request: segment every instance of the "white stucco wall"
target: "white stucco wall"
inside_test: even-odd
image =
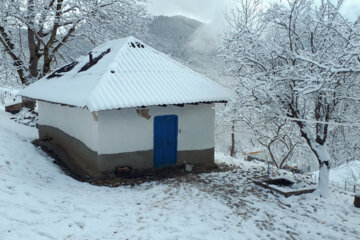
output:
[[[178,115],[178,151],[187,150],[198,150],[214,148],[214,123],[215,113],[213,108],[214,104],[204,104],[194,105],[188,104],[183,107],[173,106],[162,107],[158,106],[148,107],[151,118],[147,119],[141,116],[137,113],[135,108],[107,111],[103,111],[96,113],[98,120],[96,121],[91,112],[87,109],[76,108],[38,101],[39,115],[39,124],[51,126],[57,128],[81,141],[92,150],[96,151],[100,154],[114,154],[118,153],[140,151],[153,149],[154,123],[154,117],[162,115]]]
[[[171,115],[173,114],[178,116],[178,151],[187,150],[198,150],[214,148],[214,123],[215,113],[213,108],[214,104],[206,104],[192,105],[188,104],[183,107],[175,106],[170,106],[164,107],[156,106],[148,107],[151,118],[147,119],[138,115],[135,108],[109,111],[102,111],[98,113],[98,132],[99,136],[98,149],[99,154],[111,154],[115,153],[141,151],[153,149],[154,123],[154,117],[161,115]]]
[[[98,122],[94,118],[92,113],[87,109],[78,108],[66,106],[62,106],[59,104],[53,104],[46,102],[38,101],[39,123],[41,125],[46,125],[54,127],[59,129],[71,136],[72,136],[83,142],[86,145],[93,151],[97,151],[98,135],[97,126]]]

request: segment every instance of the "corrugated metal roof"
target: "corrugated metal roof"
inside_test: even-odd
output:
[[[97,47],[91,51],[94,63],[98,56],[104,55],[98,62],[85,71],[80,71],[89,61],[89,56],[82,56],[76,60],[77,64],[68,66],[48,75],[20,91],[19,95],[31,98],[81,107],[86,107],[91,111],[155,105],[226,101],[234,95],[231,91],[186,67],[138,40],[132,37],[122,39],[109,41]]]

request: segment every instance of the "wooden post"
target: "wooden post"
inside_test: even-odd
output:
[[[231,146],[230,155],[231,157],[235,157],[235,121],[233,121],[232,124],[233,124],[231,128],[232,129],[231,138]]]

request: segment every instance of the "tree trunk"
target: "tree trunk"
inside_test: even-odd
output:
[[[45,49],[44,52],[43,58],[44,56],[43,70],[41,75],[44,76],[48,73],[50,72],[51,58],[49,56],[49,50],[47,49]]]
[[[317,191],[320,195],[322,197],[327,198],[329,194],[328,191],[329,180],[330,162],[330,156],[326,147],[326,142],[321,140],[321,144],[318,142],[313,138],[311,136],[309,128],[302,122],[297,124],[300,126],[301,135],[306,141],[308,145],[312,151],[315,155],[319,163],[319,179]],[[317,138],[315,139],[319,139],[321,138]]]
[[[320,163],[319,172],[319,178],[318,187],[318,191],[321,197],[327,198],[329,194],[328,192],[329,182],[329,177],[330,165],[328,161],[323,161],[325,162]]]
[[[28,30],[28,35],[29,53],[30,57],[29,60],[29,71],[32,78],[37,78],[38,76],[38,63],[39,61],[37,53],[36,44],[34,40],[34,33],[32,30]]]
[[[231,140],[231,144],[230,155],[231,157],[235,157],[235,135],[234,130],[235,128],[234,121],[232,127]]]
[[[327,150],[326,146],[322,145],[319,144],[314,141],[310,141],[311,143],[310,147],[316,156],[319,163],[319,169],[318,186],[317,191],[320,195],[321,197],[326,198],[327,198],[329,194],[328,191],[329,180],[330,162],[330,156]]]
[[[29,58],[29,71],[32,78],[37,78],[38,76],[38,64],[39,60],[38,51],[35,39],[35,35],[36,35],[33,29],[32,30],[35,18],[34,1],[34,0],[29,0],[28,3],[28,16],[27,16],[29,19],[27,33],[28,31],[28,38]]]
[[[27,71],[22,60],[21,60],[19,56],[14,53],[14,45],[12,42],[10,37],[6,32],[4,28],[5,27],[0,26],[0,42],[3,46],[5,50],[5,52],[7,52],[13,61],[13,65],[15,66],[19,77],[22,84],[27,84],[28,81],[27,80],[26,73]]]

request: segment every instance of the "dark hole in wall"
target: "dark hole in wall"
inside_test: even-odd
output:
[[[55,71],[46,78],[49,79],[56,77],[60,77],[64,75],[60,73],[63,73],[68,72],[72,70],[78,63],[79,62],[75,61],[71,63],[65,66],[64,66],[59,69]]]

